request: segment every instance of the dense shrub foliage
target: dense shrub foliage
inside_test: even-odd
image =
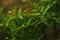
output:
[[[19,1],[19,4],[17,0],[16,2],[14,1],[9,5],[8,5],[5,7],[0,8],[0,40],[60,40],[60,4],[59,0],[28,0],[30,1],[25,0],[28,2]],[[0,5],[2,6],[5,0],[1,1],[1,4]],[[17,4],[12,4],[15,3]]]

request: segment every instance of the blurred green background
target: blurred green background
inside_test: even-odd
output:
[[[11,0],[7,1],[9,0],[1,0],[0,3],[0,40],[60,40],[60,0],[12,0],[14,1]],[[6,1],[8,3],[4,4],[5,1]]]

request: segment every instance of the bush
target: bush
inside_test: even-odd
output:
[[[60,0],[55,0],[57,1],[51,0],[52,1],[48,0],[37,0],[39,1],[35,0],[37,1],[31,6],[32,10],[31,12],[27,12],[25,13],[23,12],[24,8],[23,11],[21,7],[18,12],[17,10],[16,12],[16,8],[12,9],[14,10],[11,14],[10,12],[5,15],[3,12],[3,10],[0,10],[0,15],[1,13],[0,18],[0,40],[60,40],[60,35],[59,37],[60,33],[60,11],[59,6],[60,8],[60,3],[58,1]],[[58,6],[57,7],[57,5],[58,5]],[[28,9],[29,9],[29,8],[28,7]]]

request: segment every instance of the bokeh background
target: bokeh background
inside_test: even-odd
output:
[[[60,40],[60,0],[0,0],[0,40]]]

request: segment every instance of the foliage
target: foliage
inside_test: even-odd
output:
[[[1,9],[0,12],[0,40],[8,40],[6,39],[11,40],[46,40],[44,39],[49,40],[55,40],[59,39],[60,40],[59,38],[60,36],[58,36],[60,32],[60,9],[58,7],[60,7],[59,5],[60,5],[58,2],[58,0],[54,1],[55,0],[43,0],[39,1],[39,0],[35,2],[32,6],[32,12],[28,13],[24,13],[23,14],[22,9],[21,7],[17,13],[15,8],[14,7],[14,12],[11,14],[9,14],[9,13],[5,15],[5,13],[4,15]],[[57,6],[57,5],[58,5],[59,6]]]

